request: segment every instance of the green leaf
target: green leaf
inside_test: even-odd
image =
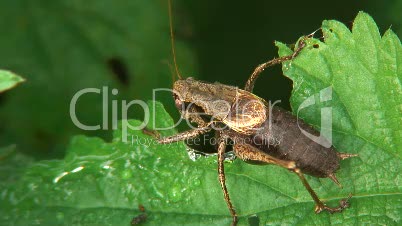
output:
[[[324,33],[325,42],[320,42],[312,39],[303,54],[292,62],[284,64],[285,74],[294,81],[294,86],[291,103],[294,110],[307,98],[325,88],[332,87],[334,93],[332,102],[335,111],[334,116],[339,119],[333,123],[338,129],[352,135],[357,136],[374,144],[397,158],[402,158],[402,87],[401,83],[402,77],[402,49],[400,40],[390,29],[381,37],[375,23],[371,17],[364,13],[359,13],[353,24],[353,33],[344,25],[336,21],[324,21],[322,28]],[[318,125],[320,119],[315,116],[320,114],[317,107],[315,111],[301,115],[313,124]],[[291,51],[282,44],[278,44],[280,48],[280,55],[285,55]],[[318,45],[318,48],[313,48],[314,44]]]
[[[1,70],[0,71],[0,93],[12,88],[18,84],[25,81],[23,78],[9,71]]]
[[[221,199],[215,200],[204,200],[206,196],[221,198],[221,192],[216,179],[215,164],[215,159],[206,158],[194,163],[187,155],[185,145],[181,143],[166,145],[157,145],[154,139],[137,130],[128,130],[128,142],[123,142],[123,133],[121,128],[114,135],[113,143],[105,143],[102,139],[77,136],[71,142],[65,160],[40,161],[31,166],[19,181],[11,185],[0,183],[1,189],[0,221],[10,225],[28,225],[38,221],[42,225],[129,225],[132,218],[141,212],[137,208],[138,204],[144,205],[149,216],[149,225],[165,225],[188,224],[200,222],[209,222],[215,225],[221,225],[230,221],[226,214],[225,204]],[[165,127],[173,125],[172,120],[161,104],[155,103],[155,112],[151,101],[150,104],[151,116],[154,111],[157,119],[155,123],[157,127]],[[162,131],[163,135],[170,135],[177,132],[173,130]],[[133,126],[142,123],[132,119],[129,124]],[[151,119],[150,125],[154,124]]]
[[[327,87],[332,87],[332,99],[329,105],[325,103],[317,103],[314,107],[310,107],[299,112],[303,119],[319,128],[321,107],[332,106],[334,146],[341,152],[359,153],[359,158],[343,163],[349,165],[351,171],[340,180],[350,180],[354,196],[358,204],[352,208],[354,213],[347,211],[341,215],[363,220],[369,224],[395,224],[400,221],[402,210],[402,183],[401,179],[402,153],[402,48],[400,40],[390,29],[381,37],[375,22],[368,14],[360,12],[354,21],[352,32],[342,23],[335,21],[324,21],[322,27],[325,41],[309,40],[307,47],[296,59],[283,65],[284,74],[294,81],[291,102],[295,115],[301,103],[309,97],[318,94]],[[278,43],[280,56],[293,52],[283,44]],[[388,211],[395,213],[390,215]]]
[[[392,101],[399,101],[396,94],[398,85],[392,82],[393,76],[400,79],[400,61],[401,47],[398,38],[389,31],[383,38],[379,37],[375,24],[369,16],[361,13],[355,21],[353,34],[341,22],[325,21],[323,25],[326,39],[324,43],[314,39],[293,62],[283,65],[286,73],[294,82],[292,101],[294,110],[306,98],[333,84],[333,97],[330,104],[333,108],[334,144],[340,152],[358,153],[359,157],[343,160],[337,176],[344,188],[340,190],[331,180],[307,177],[308,181],[322,199],[329,205],[336,205],[340,199],[352,192],[351,206],[340,214],[314,213],[314,203],[296,175],[275,165],[259,166],[247,164],[239,160],[225,166],[228,187],[231,198],[240,216],[240,225],[248,225],[248,221],[258,221],[264,225],[329,225],[400,225],[402,208],[401,151],[400,141],[390,133],[381,133],[377,128],[390,120],[399,120],[392,118],[375,121],[364,111],[370,111],[374,104],[370,97],[380,98],[387,85],[395,94],[391,95],[387,93],[389,100],[375,106],[385,115],[395,115],[399,109],[387,104]],[[185,145],[181,143],[165,145],[156,144],[152,138],[137,130],[128,130],[128,142],[123,142],[123,131],[121,126],[109,144],[100,139],[78,136],[71,140],[65,160],[40,161],[29,167],[19,181],[13,184],[1,184],[0,203],[0,221],[8,225],[130,225],[131,218],[141,213],[137,208],[138,204],[143,204],[149,217],[144,225],[228,225],[232,222],[218,182],[216,157],[202,157],[193,162],[188,156]],[[166,127],[174,124],[160,103],[149,102],[151,119],[148,125]],[[321,104],[299,112],[309,122],[319,126]],[[279,44],[281,55],[292,53],[283,45]],[[163,136],[175,134],[174,130],[161,131]],[[131,120],[130,125],[140,125],[139,121]],[[366,90],[361,82],[369,86]],[[319,49],[312,47],[318,43]]]

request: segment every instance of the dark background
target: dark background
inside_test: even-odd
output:
[[[400,30],[402,19],[402,11],[398,13],[394,7],[398,4],[397,1],[306,1],[244,1],[184,1],[183,13],[190,20],[193,25],[192,33],[187,40],[195,49],[200,67],[198,77],[210,81],[218,81],[242,87],[255,66],[277,56],[277,49],[274,44],[275,40],[290,44],[295,43],[300,36],[309,34],[319,28],[323,20],[335,19],[352,28],[353,20],[359,11],[364,11],[371,15],[377,23],[382,34],[392,25],[393,30]],[[283,107],[290,109],[289,100],[292,82],[281,74],[280,66],[266,71],[258,82],[254,91],[261,97],[272,100],[281,100]],[[184,20],[181,18],[176,16],[176,20]]]
[[[138,1],[65,1],[61,0],[37,2],[25,0],[13,1],[2,0],[0,4],[0,28],[3,32],[0,41],[0,68],[14,71],[27,79],[26,83],[9,92],[0,94],[0,147],[16,143],[18,149],[39,159],[61,158],[72,135],[83,134],[110,139],[112,131],[81,131],[72,124],[68,112],[69,103],[74,93],[83,88],[108,86],[119,89],[119,96],[108,98],[112,100],[151,99],[152,88],[171,87],[171,74],[166,64],[171,58],[168,27],[167,4],[166,0]],[[178,0],[173,2],[173,10],[179,67],[184,75],[211,82],[218,82],[243,87],[246,80],[257,65],[278,55],[274,40],[292,44],[302,35],[309,34],[318,28],[324,19],[336,19],[351,28],[355,17],[359,11],[364,11],[371,15],[377,23],[382,34],[390,27],[401,36],[402,1],[268,1],[258,0],[246,1],[190,1]],[[289,99],[293,83],[282,75],[280,66],[265,71],[256,84],[255,93],[266,100],[282,100],[281,106],[290,110]],[[79,117],[87,124],[98,124],[102,121],[100,96],[88,96],[77,106]],[[169,94],[158,98],[175,118],[179,117]],[[129,118],[142,118],[141,112],[134,110],[129,112]]]

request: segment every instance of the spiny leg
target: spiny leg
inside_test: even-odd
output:
[[[196,113],[199,113],[195,107],[195,105],[191,105],[185,109],[185,112],[180,111],[184,118],[187,118],[196,123],[200,127],[198,128],[170,136],[161,138],[160,133],[159,135],[158,131],[153,130],[150,130],[146,128],[143,129],[143,133],[152,136],[157,139],[159,143],[164,144],[176,142],[188,139],[194,138],[200,135],[208,132],[211,130],[210,125],[214,122],[209,122],[205,120],[198,114]]]
[[[240,158],[247,161],[248,160],[279,165],[290,170],[294,172],[298,175],[306,189],[307,189],[316,204],[315,212],[320,213],[323,209],[331,213],[340,212],[349,206],[348,200],[352,197],[349,195],[347,199],[342,199],[339,206],[334,208],[328,207],[321,201],[314,191],[310,186],[300,169],[296,167],[296,162],[292,161],[281,160],[271,156],[264,152],[250,145],[246,144],[235,144],[234,147],[235,154]]]
[[[162,144],[166,144],[180,141],[188,139],[194,138],[202,134],[209,132],[211,129],[209,125],[208,126],[187,131],[177,134],[171,136],[163,137],[161,138],[159,133],[156,131],[147,129],[143,129],[143,133],[155,137],[158,141],[158,143]]]
[[[252,146],[248,144],[235,144],[233,147],[234,153],[235,151],[236,156],[245,161],[252,161],[270,164],[275,164],[290,170],[296,169],[296,165],[294,161],[281,160],[271,156]]]
[[[247,81],[244,90],[249,91],[247,92],[252,92],[256,81],[258,77],[264,70],[265,69],[271,66],[282,63],[282,62],[294,59],[301,51],[306,45],[305,40],[308,38],[312,37],[314,33],[313,34],[306,36],[303,37],[300,41],[298,47],[294,52],[293,54],[287,56],[276,58],[273,59],[269,61],[259,65],[255,68],[253,72]]]
[[[218,172],[219,180],[224,196],[226,203],[231,214],[233,219],[231,225],[233,226],[237,225],[237,221],[238,221],[236,212],[231,202],[228,191],[226,186],[224,168],[224,157],[226,146],[226,140],[220,136],[218,148]]]
[[[332,208],[325,205],[319,198],[309,184],[305,178],[303,174],[300,170],[300,169],[297,168],[291,171],[295,172],[298,175],[302,182],[305,187],[308,191],[315,202],[316,203],[315,212],[318,213],[323,212],[321,211],[325,210],[332,214],[333,213],[340,212],[344,209],[350,206],[348,201],[351,197],[352,196],[351,194],[345,199],[340,200],[340,202],[339,206]]]

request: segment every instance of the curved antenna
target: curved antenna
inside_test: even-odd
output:
[[[174,39],[173,29],[172,14],[172,5],[171,0],[168,0],[169,14],[169,21],[170,29],[171,47],[173,56],[174,64],[176,72],[177,75],[179,79],[182,79],[182,77],[179,71],[176,60],[175,46]]]

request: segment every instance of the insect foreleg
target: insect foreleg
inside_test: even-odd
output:
[[[148,135],[152,136],[156,138],[160,144],[164,144],[176,142],[188,139],[194,138],[200,135],[208,132],[211,130],[211,126],[213,122],[208,122],[203,119],[199,114],[194,105],[191,105],[190,107],[183,112],[182,111],[183,117],[188,118],[193,122],[197,123],[198,127],[198,128],[187,131],[181,133],[166,137],[161,138],[159,133],[156,131],[147,129],[143,129],[143,132]]]
[[[195,105],[190,105],[186,110],[181,113],[183,118],[188,119],[192,122],[197,124],[199,128],[200,127],[204,127],[208,126],[209,122],[203,119],[200,114],[199,110],[197,110]]]
[[[209,132],[211,129],[209,125],[206,127],[198,128],[170,136],[164,137],[161,138],[158,132],[146,129],[143,130],[144,133],[148,135],[150,135],[158,139],[158,143],[163,144],[173,143],[175,142],[182,141],[188,139],[194,138],[202,134]]]

